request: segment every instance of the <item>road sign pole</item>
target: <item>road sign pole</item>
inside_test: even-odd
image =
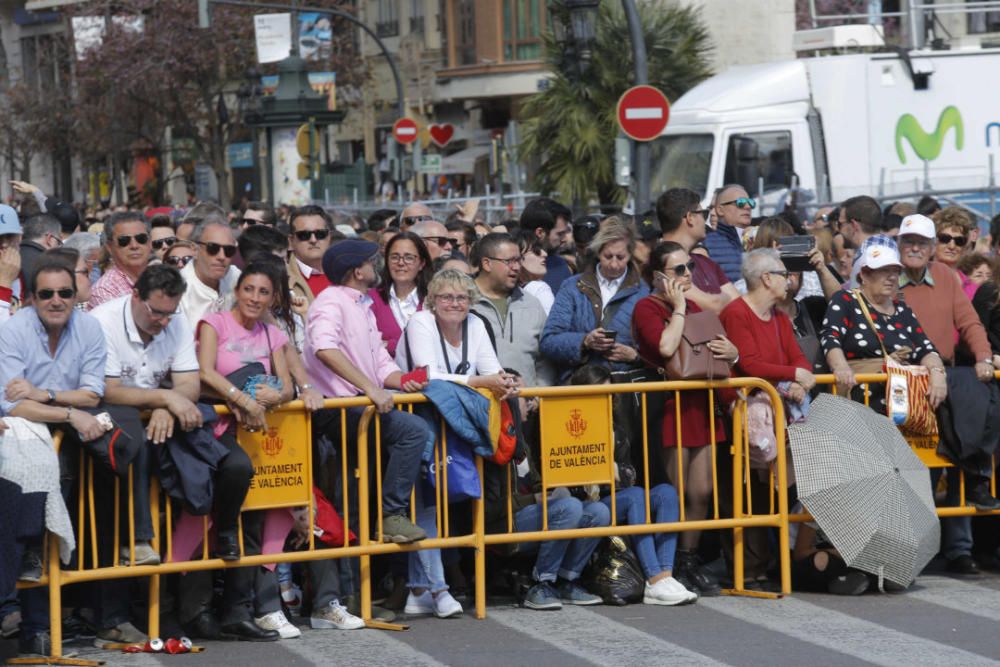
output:
[[[634,0],[622,0],[623,9],[626,16],[629,29],[634,65],[634,85],[643,85],[648,83],[648,71],[646,47],[639,15]],[[647,209],[650,204],[650,149],[648,143],[644,141],[640,142],[633,141],[634,151],[634,165],[633,169],[636,180],[634,203],[634,214],[638,215]]]

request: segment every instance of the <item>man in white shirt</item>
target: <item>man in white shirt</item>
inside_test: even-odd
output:
[[[181,275],[187,284],[187,288],[180,302],[180,308],[192,329],[196,329],[199,321],[210,310],[213,303],[233,292],[240,271],[232,265],[232,259],[237,250],[234,234],[225,218],[211,215],[200,222],[191,234],[191,240],[199,246],[194,260],[186,265],[181,271]]]

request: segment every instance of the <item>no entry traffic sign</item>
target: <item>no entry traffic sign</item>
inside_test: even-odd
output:
[[[669,102],[661,91],[651,86],[645,85],[640,85],[631,88],[624,93],[618,101],[617,110],[617,118],[622,131],[629,137],[638,141],[649,141],[658,137],[666,126],[669,118]]]
[[[401,118],[394,123],[392,131],[393,136],[398,143],[406,145],[416,141],[418,134],[418,130],[415,121],[409,118]]]

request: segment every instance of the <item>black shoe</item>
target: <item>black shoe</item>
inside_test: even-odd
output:
[[[947,570],[952,573],[969,576],[981,574],[980,570],[970,555],[962,555],[947,561]]]
[[[219,622],[215,615],[209,611],[203,611],[196,616],[193,620],[183,625],[185,631],[189,637],[213,640],[219,638],[221,631]]]
[[[280,639],[279,633],[274,630],[264,630],[248,619],[240,622],[226,625],[221,627],[220,638],[226,640],[237,640],[242,641],[265,642],[276,641]]]
[[[828,592],[835,595],[855,596],[864,594],[868,589],[870,585],[870,580],[868,575],[860,571],[852,570],[835,578],[828,583]]]
[[[221,533],[217,535],[216,544],[215,557],[219,558],[225,561],[237,561],[241,558],[238,537],[236,534],[223,534]]]
[[[989,489],[989,481],[985,480],[976,484],[969,489],[966,494],[966,502],[972,505],[978,510],[987,511],[1000,509],[1000,500],[992,496]]]
[[[673,576],[681,582],[688,590],[696,592],[702,597],[715,597],[721,595],[721,587],[717,578],[703,568],[696,553],[677,549],[676,562]]]
[[[19,581],[36,583],[40,581],[43,574],[43,564],[41,556],[37,552],[30,550],[25,550],[22,557],[21,567],[18,579]]]
[[[18,640],[18,653],[19,657],[23,657],[40,656],[47,657],[51,655],[51,642],[49,632],[40,632],[28,640],[22,638]]]

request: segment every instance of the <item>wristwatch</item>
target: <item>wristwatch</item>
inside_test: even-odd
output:
[[[50,403],[54,403],[56,399],[56,393],[54,390],[48,389],[44,391],[46,391],[48,397],[47,402]]]

